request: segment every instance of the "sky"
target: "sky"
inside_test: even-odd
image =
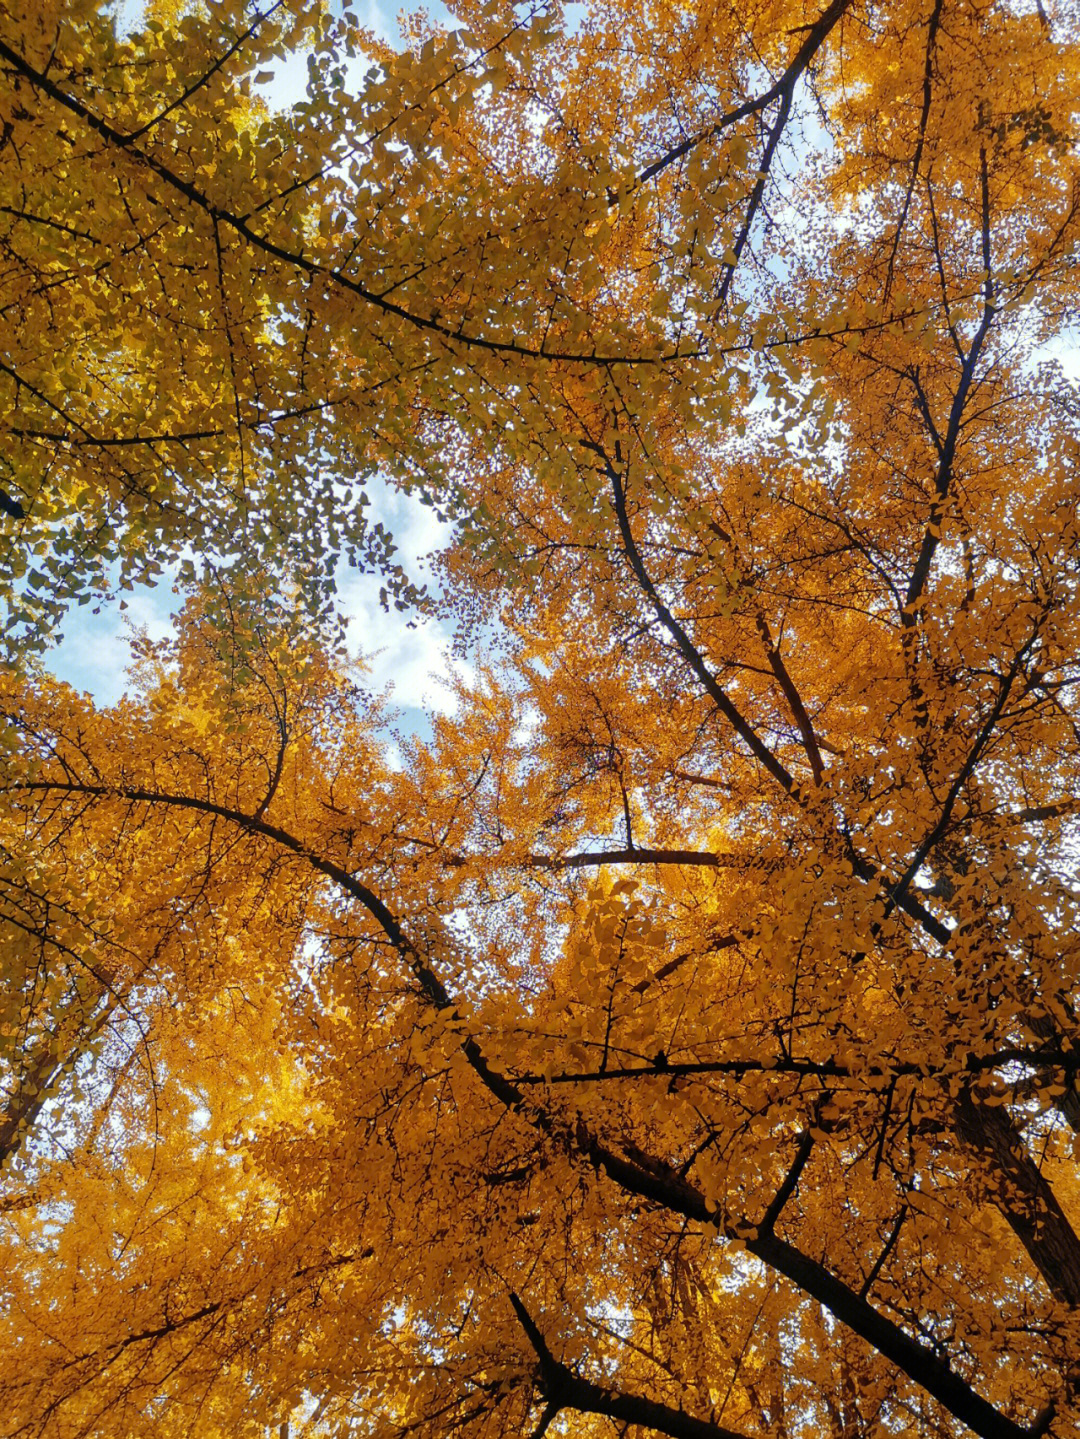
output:
[[[368,663],[370,689],[385,694],[400,712],[398,727],[404,732],[425,733],[427,713],[452,712],[455,703],[447,682],[454,673],[467,677],[466,667],[451,656],[452,635],[448,624],[383,611],[379,603],[380,578],[343,567],[338,572],[339,607],[348,621],[348,647]],[[63,641],[43,657],[47,669],[104,705],[115,703],[127,689],[131,637],[143,631],[153,639],[164,639],[172,629],[172,616],[182,603],[167,577],[155,587],[143,586],[108,603],[72,611],[62,628]],[[393,536],[399,552],[396,557],[413,580],[434,589],[434,575],[425,557],[448,542],[449,532],[425,505],[370,481],[365,486],[372,502],[368,520],[381,521]],[[261,92],[272,107],[286,108],[304,95],[307,82],[306,56],[301,52],[282,65]],[[397,44],[400,33],[396,12],[386,0],[355,0],[354,13],[382,39]],[[127,0],[121,7],[122,25],[133,25],[138,17],[138,0]],[[446,20],[449,14],[439,0],[430,0],[425,9],[436,19]]]
[[[451,655],[452,633],[448,623],[384,611],[379,603],[380,578],[342,565],[337,574],[339,608],[348,621],[347,639],[351,653],[366,660],[370,690],[385,694],[401,712],[398,727],[406,732],[423,733],[427,728],[425,713],[451,713],[456,705],[448,683],[453,674],[468,679],[469,668]],[[47,668],[104,706],[116,702],[125,692],[132,634],[143,631],[153,639],[164,639],[172,630],[172,615],[183,602],[167,578],[155,587],[141,586],[109,603],[73,611],[63,626],[63,642],[43,657]],[[398,551],[395,557],[414,581],[437,593],[436,579],[429,556],[449,541],[449,527],[438,522],[431,509],[389,487],[369,480],[365,487],[372,501],[369,518],[380,520],[393,535]]]

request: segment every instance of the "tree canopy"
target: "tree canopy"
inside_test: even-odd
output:
[[[770,0],[749,5],[459,3],[451,26],[415,16],[395,52],[336,7],[150,4],[134,20],[84,0],[9,5],[0,32],[3,574],[9,613],[0,814],[1,1406],[11,1436],[291,1436],[828,1439],[1068,1439],[1080,1421],[1080,899],[1076,871],[1080,790],[1080,399],[1048,353],[1075,317],[1080,191],[1075,120],[1080,16],[1070,4]],[[454,521],[441,601],[474,651],[455,712],[398,746],[327,617],[341,560],[376,567],[399,606],[424,604],[362,496],[383,473]],[[137,643],[131,694],[103,709],[16,652],[49,638],[68,606],[179,565],[187,602],[171,640]],[[278,112],[264,98],[276,64],[308,55],[308,99]]]

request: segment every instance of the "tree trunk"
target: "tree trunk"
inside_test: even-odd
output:
[[[1048,1183],[1033,1160],[1005,1105],[982,1104],[966,1089],[957,1103],[957,1130],[964,1143],[984,1160],[984,1173],[987,1179],[987,1198],[1000,1210],[1056,1298],[1071,1307],[1080,1307],[1080,1240]]]

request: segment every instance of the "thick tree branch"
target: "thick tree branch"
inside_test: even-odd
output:
[[[1070,1076],[1080,1073],[1080,1049],[1067,1048],[1061,1043],[1033,1048],[1020,1045],[1002,1047],[982,1055],[969,1054],[951,1063],[936,1065],[915,1061],[875,1062],[858,1071],[832,1060],[797,1059],[785,1055],[774,1059],[747,1058],[647,1064],[595,1071],[561,1072],[549,1076],[530,1073],[515,1077],[514,1083],[522,1086],[591,1084],[636,1079],[663,1078],[667,1080],[714,1074],[739,1077],[753,1073],[771,1073],[823,1078],[858,1078],[861,1073],[869,1080],[893,1079],[904,1076],[939,1079],[966,1074],[983,1074],[1014,1064],[1058,1072]]]
[[[803,702],[801,696],[773,639],[770,627],[764,614],[759,610],[756,616],[756,624],[763,643],[770,666],[781,688],[797,727],[816,783],[820,782],[824,767],[820,746],[812,722]]]
[[[593,1413],[679,1439],[743,1439],[737,1433],[717,1424],[702,1420],[647,1398],[599,1386],[583,1378],[553,1356],[541,1332],[516,1294],[511,1293],[510,1302],[539,1362],[541,1387],[548,1401],[548,1408],[573,1409],[582,1413]]]
[[[772,1233],[760,1234],[750,1225],[729,1222],[692,1184],[662,1161],[653,1161],[648,1169],[605,1146],[580,1120],[572,1131],[561,1128],[547,1111],[527,1101],[524,1090],[492,1068],[477,1041],[469,1035],[462,1040],[462,1053],[484,1086],[504,1107],[518,1113],[542,1133],[579,1150],[594,1169],[626,1192],[745,1244],[747,1250],[819,1303],[983,1439],[1030,1439],[1029,1432],[995,1408],[934,1353],[877,1310],[822,1264]],[[284,829],[212,801],[133,788],[121,789],[70,782],[29,781],[6,787],[8,792],[53,791],[177,807],[226,818],[250,833],[269,838],[332,880],[359,902],[376,921],[414,975],[427,1002],[438,1011],[453,1010],[454,1002],[435,970],[409,938],[388,906],[366,885]]]
[[[133,136],[120,132],[59,86],[4,41],[0,40],[0,56],[34,87],[74,115],[108,143],[124,151],[216,224],[228,229],[253,248],[302,273],[345,291],[383,314],[438,337],[453,348],[460,346],[499,355],[588,366],[658,365],[687,356],[673,353],[657,356],[551,351],[543,344],[535,346],[468,333],[463,327],[444,324],[439,319],[412,311],[352,279],[339,268],[323,265],[303,254],[280,245],[252,226],[249,219],[213,202],[195,183],[184,179],[165,162],[133,145]]]
[[[758,1226],[759,1234],[768,1235],[773,1232],[775,1225],[787,1203],[795,1191],[814,1144],[813,1134],[807,1129],[800,1138],[793,1162],[782,1184],[766,1210]]]
[[[982,315],[967,354],[963,356],[960,373],[944,434],[939,444],[939,463],[934,482],[934,496],[917,558],[909,579],[901,615],[901,624],[910,636],[917,625],[923,595],[940,538],[945,502],[949,494],[964,412],[975,376],[976,368],[995,315],[993,282],[990,275],[989,194],[986,154],[982,150],[981,155],[981,181],[983,210],[982,247],[986,274]],[[932,436],[938,436],[931,420],[929,426]]]
[[[937,820],[916,849],[905,871],[890,893],[886,913],[896,906],[902,904],[910,886],[925,860],[947,831],[953,812],[965,785],[973,773],[999,721],[1022,665],[1038,637],[1037,629],[1016,654],[1008,671],[1001,681],[995,702],[980,729],[963,763],[951,783]]]
[[[1080,1240],[1048,1182],[1032,1159],[1005,1105],[981,1103],[968,1085],[956,1103],[957,1129],[968,1148],[992,1166],[993,1180],[987,1187],[987,1196],[1009,1224],[1056,1299],[1072,1308],[1080,1308]]]
[[[611,483],[614,509],[626,557],[632,572],[660,623],[674,641],[678,650],[720,712],[785,794],[798,803],[802,803],[799,788],[791,774],[766,745],[731,700],[712,673],[704,657],[662,599],[649,574],[633,534],[621,475],[601,446],[584,440],[585,447],[600,458],[606,476]],[[905,890],[896,903],[941,944],[948,944],[952,932]],[[849,838],[846,844],[849,860],[856,875],[865,882],[879,877],[877,868],[856,850]]]
[[[742,868],[748,862],[740,856],[725,855],[704,851],[641,847],[635,846],[611,850],[585,852],[559,857],[554,856],[530,855],[527,862],[532,867],[556,871],[624,864],[682,865],[721,868]]]
[[[740,121],[766,109],[779,99],[785,99],[789,108],[795,85],[833,29],[850,6],[852,0],[833,0],[832,4],[806,32],[806,37],[783,74],[772,87],[761,95],[728,112],[712,125],[674,146],[643,169],[636,179],[635,188],[640,187],[697,147],[715,138]]]
[[[661,624],[674,641],[677,648],[720,712],[770,775],[788,795],[797,794],[798,787],[792,775],[768,748],[719,684],[701,653],[661,598],[646,568],[631,527],[622,476],[601,447],[590,443],[586,446],[599,456],[612,489],[613,505],[627,560],[638,583]]]
[[[868,1296],[895,1246],[909,1211],[906,1203],[900,1209],[884,1245],[867,1276],[859,1292],[860,1298],[864,1299]]]
[[[891,289],[898,249],[918,178],[925,144],[933,91],[934,57],[937,35],[945,0],[936,0],[929,21],[925,55],[922,104],[918,130],[918,137],[909,180],[895,231],[886,273],[885,294],[887,299]]]

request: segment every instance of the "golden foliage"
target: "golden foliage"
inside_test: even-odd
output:
[[[415,18],[399,55],[329,11],[157,6],[130,36],[89,3],[9,8],[1,40],[6,419],[2,436],[12,627],[48,624],[116,558],[125,584],[185,552],[234,560],[228,606],[193,585],[173,641],[139,646],[136,693],[107,710],[23,665],[4,673],[0,912],[4,1303],[0,1403],[11,1435],[404,1435],[666,1434],[682,1439],[959,1435],[1068,1439],[1080,1421],[1079,942],[1075,820],[1080,804],[1079,401],[1045,351],[1074,313],[1078,182],[1074,115],[1080,18],[1070,6],[774,1],[738,9],[596,1],[571,26],[562,10],[461,3],[455,32]],[[380,708],[299,611],[324,606],[342,552],[387,565],[400,604],[417,598],[345,485],[381,468],[457,520],[444,583],[464,633],[496,625],[498,653],[459,685],[457,711],[395,753]],[[274,64],[308,46],[309,99],[277,115],[259,97]]]

